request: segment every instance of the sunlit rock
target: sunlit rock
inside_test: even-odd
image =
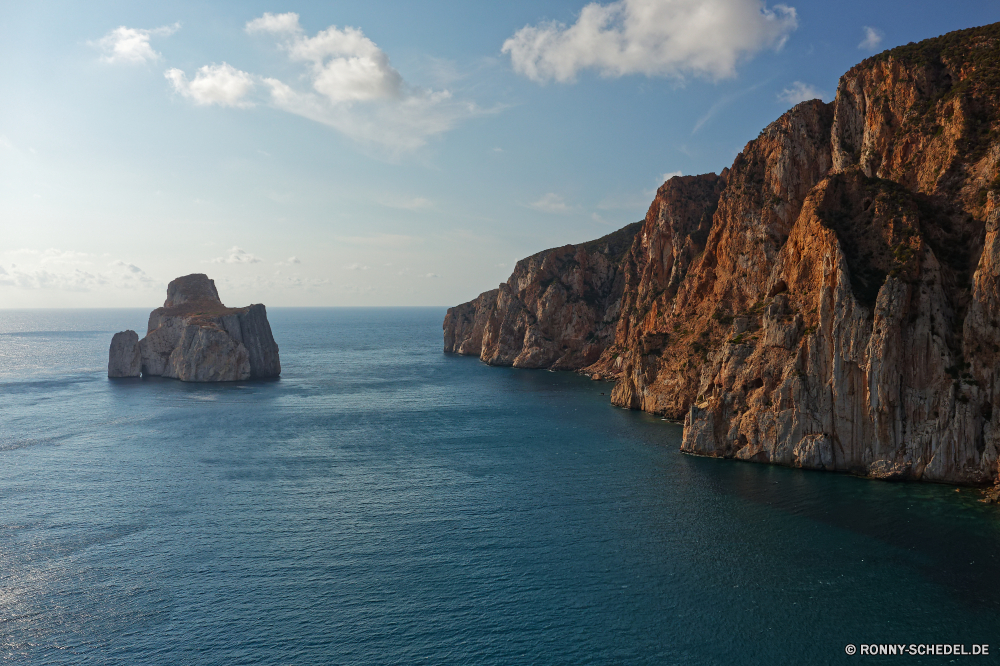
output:
[[[142,376],[161,376],[196,382],[233,381],[280,376],[281,370],[278,349],[273,337],[264,305],[256,304],[241,308],[228,308],[221,302],[213,280],[202,274],[193,274],[175,279],[168,285],[167,298],[163,306],[150,313],[146,336],[135,345]],[[120,333],[115,336],[110,353],[112,360],[116,359],[116,349],[124,350],[127,341],[119,341]],[[130,375],[111,375],[113,363],[109,363],[109,376],[138,376],[139,370]],[[114,370],[125,367],[115,361]]]

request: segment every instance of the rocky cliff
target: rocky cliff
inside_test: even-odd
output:
[[[507,282],[469,302],[448,310],[444,322],[445,351],[477,356],[490,365],[532,368],[579,369],[595,362],[614,335],[624,284],[621,268],[622,259],[632,243],[641,223],[635,223],[592,242],[546,250],[518,262]]]
[[[661,187],[621,264],[618,278],[624,281],[614,336],[586,374],[616,379],[613,403],[684,419],[683,451],[872,476],[982,484],[996,480],[1000,430],[992,420],[1000,404],[1000,73],[1000,23],[890,50],[860,63],[841,78],[833,103],[803,102],[763,130],[721,175],[671,179]]]
[[[203,274],[193,274],[170,281],[164,306],[151,312],[145,337],[140,341],[132,330],[115,335],[109,351],[109,377],[146,376],[163,376],[189,381],[230,381],[279,376],[281,371],[278,350],[268,322],[264,305],[257,304],[241,308],[228,308],[222,304],[213,281]]]

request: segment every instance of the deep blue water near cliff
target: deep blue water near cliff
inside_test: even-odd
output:
[[[990,643],[992,655],[1000,654],[1000,511],[976,502],[975,492],[942,486],[881,483],[841,476],[682,456],[677,450],[681,428],[653,417],[610,407],[609,386],[569,374],[494,368],[440,352],[443,309],[270,309],[284,371],[279,381],[217,385],[105,378],[107,345],[113,332],[128,327],[143,331],[147,311],[0,311],[0,660],[10,663],[167,664],[719,664],[880,662],[843,653],[846,643]],[[905,657],[906,663],[942,663],[948,659]]]

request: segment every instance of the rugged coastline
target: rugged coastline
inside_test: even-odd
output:
[[[489,364],[578,370],[596,379],[614,379],[613,404],[684,420],[684,452],[886,478],[984,485],[997,482],[1000,433],[993,420],[1000,402],[1000,23],[896,48],[859,63],[841,78],[834,102],[803,101],[762,131],[721,174],[673,178],[662,185],[624,253],[602,263],[581,249],[599,242],[550,250],[520,262],[506,284],[450,311],[444,322],[446,351],[477,355]],[[577,285],[604,284],[612,283],[588,311],[576,305],[587,291]]]
[[[622,263],[642,224],[638,222],[591,242],[546,250],[519,261],[507,282],[468,303],[449,309],[444,322],[445,351],[478,356],[489,365],[578,370],[594,363],[614,338],[625,284]]]

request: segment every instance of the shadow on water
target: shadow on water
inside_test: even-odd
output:
[[[813,470],[801,470],[733,460],[683,456],[688,462],[687,467],[715,492],[753,506],[826,525],[888,546],[896,564],[914,569],[926,580],[946,589],[954,600],[973,609],[1000,609],[1000,603],[993,591],[1000,588],[1000,561],[995,545],[1000,534],[1000,513],[995,506],[979,502],[979,491],[973,488],[934,484],[883,481]]]
[[[1000,508],[980,502],[980,489],[943,484],[884,481],[814,470],[804,470],[733,460],[684,455],[679,450],[682,427],[652,415],[610,407],[610,384],[597,383],[577,374],[505,369],[519,389],[559,405],[561,392],[570,391],[590,406],[590,418],[603,413],[602,421],[618,416],[613,432],[641,424],[642,430],[631,432],[653,447],[667,447],[670,472],[691,475],[689,486],[727,499],[750,510],[736,514],[737,519],[751,521],[777,513],[793,521],[825,526],[824,534],[854,535],[852,541],[863,551],[863,543],[882,545],[871,552],[869,560],[903,568],[945,591],[951,599],[973,612],[1000,610],[1000,601],[993,592],[1000,587],[1000,554],[995,547],[1000,537]],[[687,497],[671,496],[665,502],[683,507]],[[841,547],[833,539],[827,544],[832,550]],[[676,477],[666,477],[663,482],[677,482]],[[457,357],[477,362],[473,357]]]
[[[247,390],[262,389],[265,394],[268,389],[273,390],[281,383],[281,377],[269,378],[256,378],[244,380],[221,382],[191,382],[183,381],[173,378],[154,376],[107,378],[107,384],[112,392],[127,394],[131,392],[153,392],[160,395],[179,394],[197,395],[202,394],[209,395],[230,394],[238,390]]]
[[[53,391],[60,391],[100,381],[102,377],[89,374],[63,375],[57,378],[48,379],[43,378],[14,381],[0,379],[0,395],[37,392],[42,393],[49,393]]]

